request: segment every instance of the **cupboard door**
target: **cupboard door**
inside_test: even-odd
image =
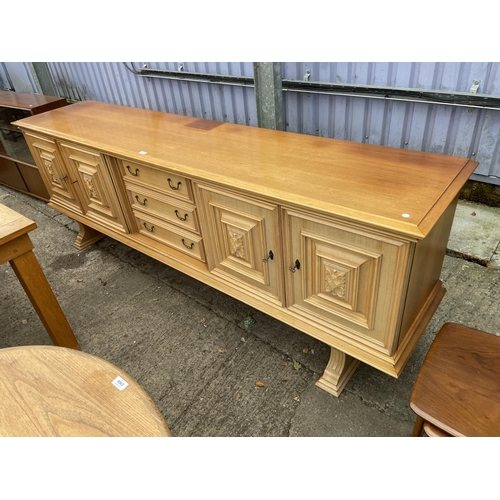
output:
[[[66,170],[55,141],[46,137],[41,137],[25,131],[25,137],[29,146],[41,176],[50,194],[50,199],[52,203],[59,205],[79,214],[83,213],[82,206],[73,183],[78,179],[70,176]]]
[[[408,274],[410,251],[410,244],[387,236],[372,234],[360,229],[349,227],[330,221],[325,221],[290,210],[284,210],[284,222],[287,287],[287,307],[324,329],[333,328],[337,337],[342,334],[347,339],[353,339],[390,355],[394,351],[403,307],[404,289]]]
[[[279,213],[278,206],[258,200],[252,199],[205,185],[198,185],[200,220],[207,253],[207,259],[210,271],[239,289],[279,305],[283,305],[283,292],[281,242],[279,227]]]
[[[103,156],[98,153],[67,143],[61,143],[61,150],[71,177],[75,178],[78,182],[77,184],[81,198],[84,212],[87,217],[103,225],[125,233],[129,232],[126,224]]]

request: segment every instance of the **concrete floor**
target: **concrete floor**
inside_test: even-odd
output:
[[[38,200],[0,185],[0,202],[35,221],[39,228],[30,233],[37,257],[83,350],[114,363],[135,378],[151,396],[164,416],[174,436],[410,436],[415,418],[408,405],[410,392],[424,357],[435,335],[444,322],[452,321],[500,335],[499,297],[500,261],[500,210],[466,202],[459,203],[441,279],[448,291],[399,379],[392,378],[362,363],[338,399],[314,386],[329,359],[329,347],[108,237],[80,252],[73,247],[78,225]],[[0,267],[0,347],[52,343],[9,265]],[[256,387],[256,381],[262,381],[265,387]]]

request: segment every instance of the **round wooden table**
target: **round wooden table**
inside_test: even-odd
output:
[[[110,363],[92,355],[69,348],[50,346],[27,346],[0,349],[0,436],[11,436],[172,436],[159,410],[142,387],[123,371]]]

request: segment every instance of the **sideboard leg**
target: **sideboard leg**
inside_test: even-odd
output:
[[[82,250],[97,241],[105,237],[106,235],[84,224],[78,222],[80,229],[79,233],[73,245],[75,247],[80,250]]]
[[[360,361],[352,357],[335,348],[331,347],[331,355],[327,366],[323,374],[316,383],[317,386],[338,397],[351,377],[354,373]]]

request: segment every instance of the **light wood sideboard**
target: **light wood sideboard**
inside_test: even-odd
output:
[[[398,377],[445,293],[439,278],[459,191],[478,164],[467,159],[256,128],[96,102],[86,101],[15,122],[24,134],[50,194],[50,206],[76,220],[81,228],[74,246],[82,249],[106,235],[149,255],[330,345],[332,354],[318,385],[338,397],[360,360],[392,376]]]

